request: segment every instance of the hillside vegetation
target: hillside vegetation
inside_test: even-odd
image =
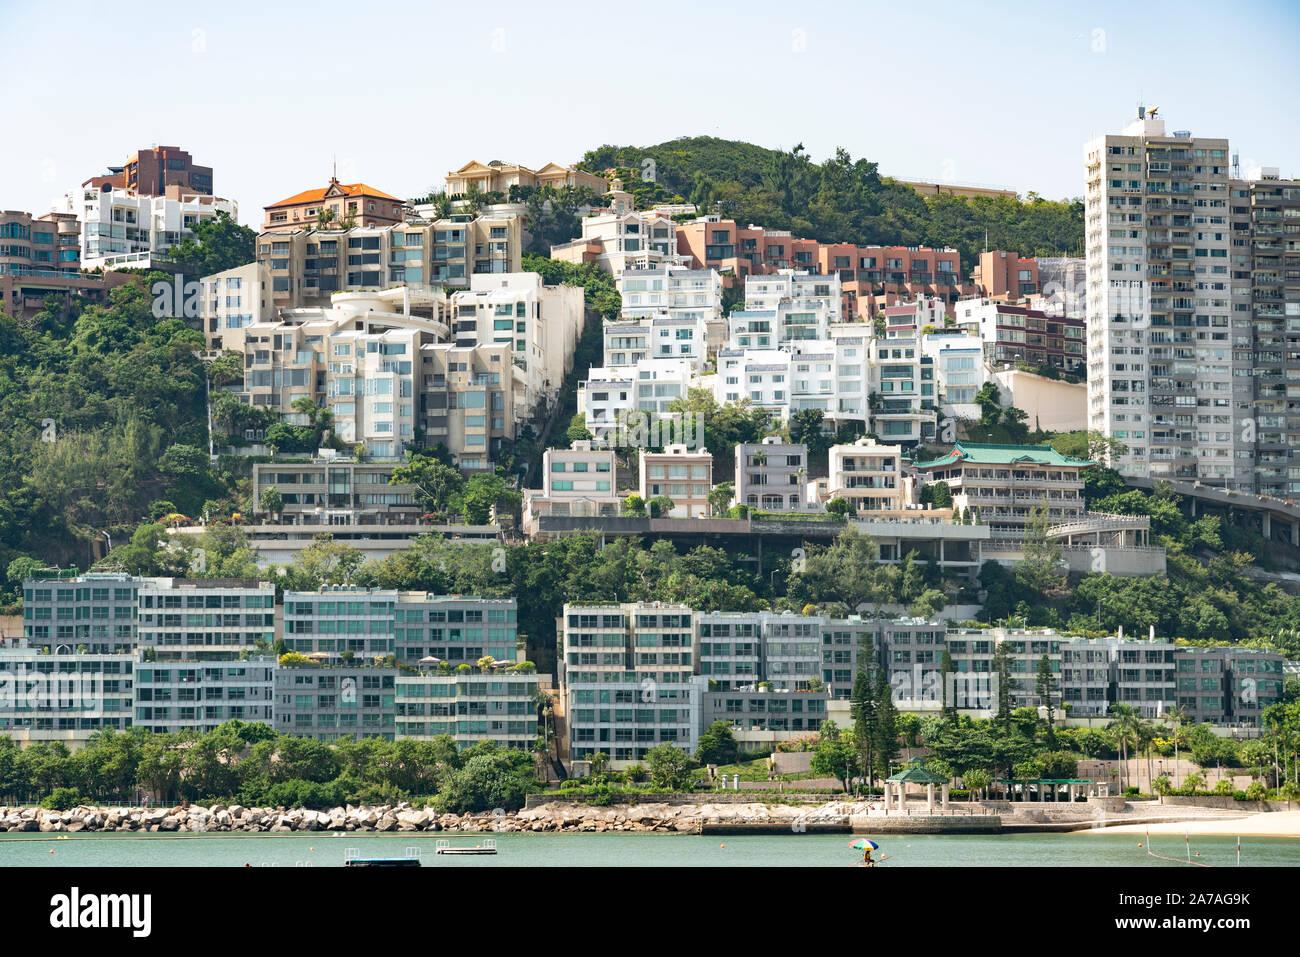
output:
[[[619,168],[626,188],[637,196],[639,206],[679,198],[745,224],[791,230],[795,235],[825,242],[850,242],[856,244],[951,246],[961,251],[964,272],[968,271],[987,242],[987,248],[1012,250],[1028,256],[1082,255],[1083,207],[1081,199],[1051,201],[1030,193],[1022,200],[923,196],[911,187],[880,175],[877,164],[839,149],[824,162],[816,164],[800,144],[786,151],[710,137],[688,137],[646,147],[604,145],[587,153],[578,165],[594,173]],[[642,172],[653,170],[653,180],[641,180]]]

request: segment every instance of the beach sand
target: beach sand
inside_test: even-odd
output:
[[[1166,822],[1146,824],[1129,824],[1090,829],[1085,833],[1098,834],[1133,833],[1243,836],[1290,837],[1300,837],[1300,810],[1258,813],[1244,817],[1232,819],[1210,818],[1191,819],[1185,822]]]

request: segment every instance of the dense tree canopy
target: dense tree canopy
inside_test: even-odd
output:
[[[1027,256],[1082,255],[1083,207],[1081,199],[1050,201],[1031,193],[1023,200],[920,195],[914,188],[880,175],[876,163],[854,158],[843,148],[818,165],[800,144],[789,150],[772,150],[747,143],[708,137],[688,137],[646,147],[604,145],[587,153],[579,165],[594,172],[620,168],[650,171],[663,192],[646,193],[646,202],[665,200],[672,193],[698,205],[701,212],[715,212],[740,222],[791,230],[795,235],[820,241],[858,244],[952,246],[961,252],[963,270],[970,270],[987,240],[987,248],[1013,250]]]

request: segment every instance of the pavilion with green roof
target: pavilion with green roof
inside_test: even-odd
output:
[[[893,809],[902,811],[906,809],[908,784],[924,785],[926,789],[927,810],[933,812],[935,808],[935,786],[939,785],[941,792],[941,809],[945,810],[949,809],[949,795],[950,779],[926,768],[920,759],[914,757],[909,760],[903,769],[884,780],[884,807],[886,811]]]
[[[957,515],[970,515],[972,522],[991,526],[993,536],[999,538],[1021,538],[1036,509],[1042,508],[1049,524],[1059,525],[1080,520],[1085,514],[1082,471],[1095,467],[1095,462],[1061,454],[1050,445],[985,444],[987,443],[956,442],[946,454],[934,459],[911,462],[911,468],[926,483],[946,483]]]
[[[1069,468],[1081,470],[1094,467],[1096,462],[1063,455],[1048,444],[1030,445],[970,443],[958,441],[945,456],[925,462],[913,462],[912,467],[920,471],[929,471],[963,462],[979,465],[1032,466]]]

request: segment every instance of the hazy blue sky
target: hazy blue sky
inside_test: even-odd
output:
[[[1142,101],[1159,108],[1171,128],[1228,138],[1243,158],[1299,176],[1300,5],[1294,2],[1050,3],[775,3],[517,3],[320,3],[285,12],[267,3],[222,0],[189,12],[179,3],[0,2],[0,37],[5,38],[5,102],[0,121],[0,207],[45,211],[54,196],[155,143],[181,146],[214,171],[216,193],[239,201],[242,222],[260,223],[262,205],[327,182],[335,155],[343,181],[361,180],[402,197],[424,192],[469,159],[569,163],[604,142],[644,146],[682,135],[712,135],[785,148],[801,141],[819,161],[840,146],[877,162],[885,175],[991,184],[1058,197],[1082,194],[1082,143],[1093,134],[1119,131]]]

